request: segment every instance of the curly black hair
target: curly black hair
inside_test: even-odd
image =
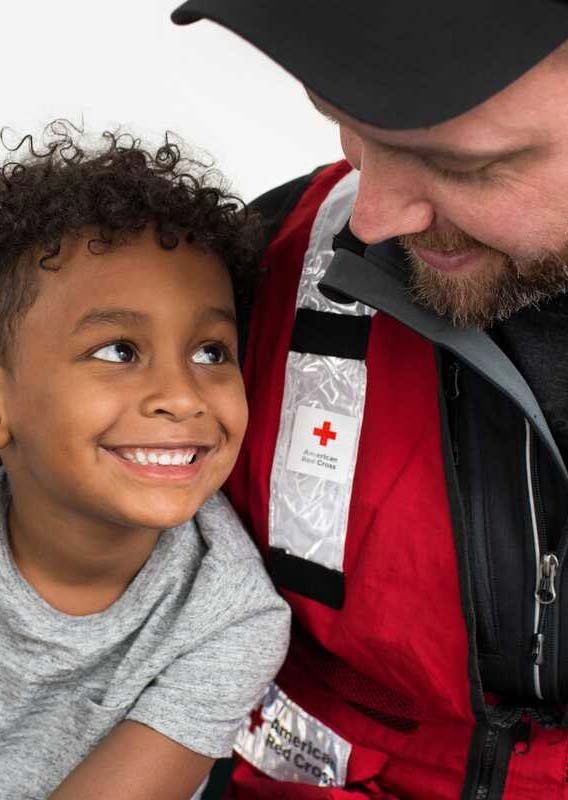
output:
[[[238,198],[225,190],[218,174],[199,161],[186,156],[169,133],[154,153],[142,148],[140,140],[130,134],[103,132],[101,149],[85,150],[78,144],[82,132],[64,120],[57,120],[45,128],[41,150],[37,149],[31,135],[26,136],[14,147],[6,146],[4,129],[0,139],[10,154],[0,169],[0,358],[4,361],[17,330],[18,323],[37,297],[37,269],[56,270],[63,237],[84,235],[86,230],[95,231],[95,237],[88,240],[89,250],[97,255],[124,244],[150,224],[154,226],[161,246],[172,250],[183,240],[200,245],[222,258],[231,276],[239,319],[246,312],[257,272],[260,232],[259,221]]]

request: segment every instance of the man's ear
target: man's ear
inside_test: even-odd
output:
[[[8,380],[10,380],[9,372],[5,366],[0,365],[0,451],[8,445],[12,438],[8,419],[6,397]]]

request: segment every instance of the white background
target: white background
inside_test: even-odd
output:
[[[47,122],[61,116],[83,126],[90,134],[120,127],[138,135],[150,144],[158,142],[166,129],[173,130],[194,147],[211,155],[237,191],[249,200],[270,187],[340,157],[337,129],[313,109],[300,84],[250,45],[224,29],[206,21],[183,27],[174,26],[168,17],[177,3],[163,0],[1,0],[2,41],[0,47],[0,124],[19,134],[38,133]]]

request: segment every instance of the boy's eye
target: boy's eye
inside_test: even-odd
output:
[[[227,361],[227,351],[222,345],[214,344],[207,344],[202,346],[192,354],[192,362],[199,364],[220,364]]]
[[[118,363],[131,363],[135,357],[135,351],[132,346],[125,342],[116,342],[111,344],[107,345],[92,353],[92,357],[100,360]]]

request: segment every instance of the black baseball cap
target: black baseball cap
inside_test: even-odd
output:
[[[181,26],[205,18],[220,23],[258,47],[300,80],[318,96],[360,121],[384,128],[397,129],[427,127],[464,113],[507,86],[568,39],[568,0],[188,0],[173,12],[172,20]]]

